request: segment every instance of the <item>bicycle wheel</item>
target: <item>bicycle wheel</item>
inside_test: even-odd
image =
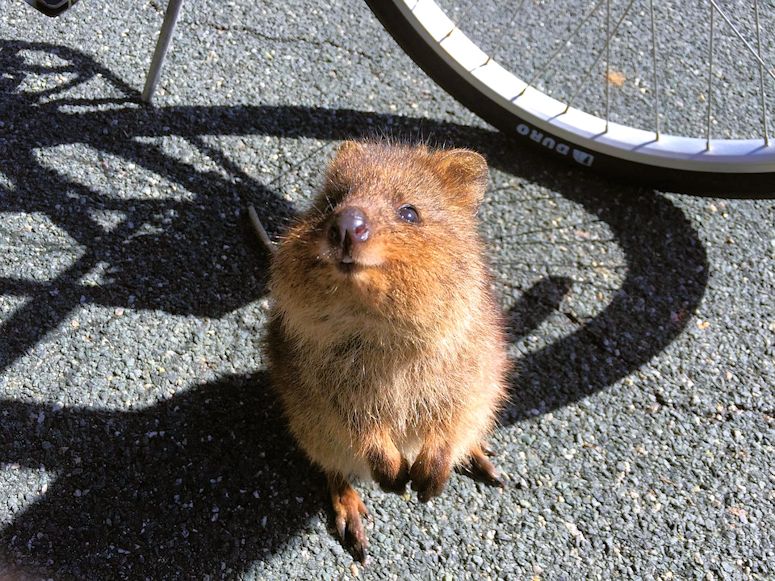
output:
[[[767,135],[764,81],[775,77],[745,37],[739,38],[759,67],[763,128],[761,137],[713,139],[710,134],[712,108],[708,105],[708,129],[705,136],[672,135],[660,132],[659,127],[649,130],[615,122],[572,106],[573,98],[559,100],[539,89],[535,83],[523,81],[466,35],[434,0],[366,0],[372,11],[402,48],[434,81],[462,104],[501,131],[533,144],[582,168],[599,171],[666,190],[699,194],[721,194],[771,197],[775,191],[775,144]],[[579,75],[586,75],[600,63],[613,35],[632,6],[631,0],[624,13],[612,22],[609,16],[603,39],[605,46],[598,51],[592,67]],[[714,0],[710,0],[710,12],[719,21],[737,30]],[[601,7],[602,1],[598,0],[590,15]],[[757,40],[759,35],[757,6]],[[708,102],[712,93],[708,87]]]

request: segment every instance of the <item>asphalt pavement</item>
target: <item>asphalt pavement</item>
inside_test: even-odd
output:
[[[435,86],[398,48],[362,2],[186,2],[153,108],[138,101],[165,4],[154,0],[129,4],[83,0],[61,17],[49,20],[19,0],[0,2],[0,578],[105,579],[771,579],[775,577],[775,398],[775,202],[673,195],[580,173],[496,133]],[[378,135],[475,148],[491,164],[491,186],[480,214],[517,368],[512,379],[511,401],[491,442],[507,486],[495,490],[455,473],[443,495],[427,505],[359,484],[369,509],[370,563],[360,567],[336,538],[323,479],[292,442],[268,383],[260,342],[267,316],[267,259],[250,229],[244,210],[253,203],[276,236],[313,195],[332,150],[345,138]],[[641,89],[628,71],[622,91]]]

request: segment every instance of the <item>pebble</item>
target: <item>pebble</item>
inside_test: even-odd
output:
[[[81,2],[63,17],[47,20],[22,2],[0,15],[0,65],[7,72],[0,137],[5,155],[0,177],[0,282],[26,281],[0,308],[0,541],[23,565],[50,578],[168,578],[251,579],[318,578],[627,579],[671,570],[674,575],[775,577],[761,550],[774,517],[768,486],[767,395],[773,382],[771,309],[772,201],[720,200],[659,193],[581,174],[507,140],[448,97],[402,54],[361,2],[319,4],[298,0],[260,10],[244,0],[226,4],[208,1],[181,19],[153,108],[136,101],[164,8],[151,1],[130,12],[114,2],[93,10]],[[258,348],[268,309],[265,264],[249,247],[240,222],[246,202],[265,206],[279,234],[292,207],[302,207],[320,182],[322,165],[342,137],[386,129],[400,136],[416,135],[485,152],[492,166],[491,185],[480,212],[497,273],[495,287],[509,315],[530,328],[508,328],[516,361],[512,401],[492,439],[496,465],[514,478],[499,492],[454,473],[442,496],[423,506],[409,490],[403,497],[368,491],[371,563],[360,567],[335,536],[323,479],[293,445],[271,391]],[[76,81],[63,93],[18,95],[55,86],[59,75]],[[698,112],[689,101],[672,112],[671,123]],[[78,70],[44,75],[38,67],[72,65]],[[546,32],[574,14],[541,21]],[[741,100],[734,116],[757,118]],[[530,54],[547,52],[543,36]],[[664,402],[648,412],[658,392]],[[525,303],[528,288],[541,295]]]

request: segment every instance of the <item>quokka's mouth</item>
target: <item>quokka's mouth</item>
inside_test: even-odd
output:
[[[385,262],[367,249],[355,249],[355,251],[336,248],[326,244],[320,250],[318,257],[319,260],[340,273],[348,276],[372,270],[381,266]]]
[[[366,267],[354,261],[350,258],[346,257],[336,263],[338,270],[343,273],[349,275],[354,274],[364,269]]]

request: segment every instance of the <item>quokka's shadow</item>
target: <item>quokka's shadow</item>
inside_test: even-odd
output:
[[[435,142],[472,147],[484,153],[493,167],[549,187],[607,224],[624,256],[625,280],[611,302],[571,334],[523,358],[516,369],[511,406],[504,415],[505,424],[566,405],[605,388],[650,360],[680,334],[701,298],[708,278],[704,249],[683,212],[662,196],[579,174],[569,175],[566,167],[511,143],[505,136],[488,130],[428,120],[348,110],[285,106],[196,107],[143,108],[136,105],[137,93],[109,71],[77,51],[45,44],[3,41],[0,52],[4,98],[0,105],[0,117],[9,120],[0,150],[9,187],[0,185],[0,212],[43,214],[84,249],[71,266],[45,283],[18,276],[0,277],[0,293],[25,297],[27,301],[0,325],[0,373],[28,352],[82,303],[218,318],[263,295],[267,264],[241,214],[253,203],[276,229],[296,211],[270,188],[260,184],[200,137],[204,135],[265,135],[334,141],[376,133],[427,138]],[[48,490],[0,533],[8,558],[26,569],[78,578],[164,578],[238,570],[269,556],[302,529],[324,500],[322,481],[293,446],[262,373],[251,376],[224,377],[138,411],[114,412],[23,403],[12,398],[0,400],[0,462],[49,471],[54,479]],[[182,200],[109,197],[40,164],[33,152],[75,142],[127,160],[185,188],[193,197]],[[17,90],[26,74],[47,72],[26,63],[24,51],[52,52],[69,64],[57,67],[76,74],[69,87],[101,75],[125,96],[111,99],[56,98],[59,88],[32,95]],[[573,282],[563,277],[546,277],[525,290],[510,314],[513,335],[526,334],[559,309]],[[166,155],[159,147],[134,139],[179,136],[210,155],[228,174],[200,171]],[[126,217],[109,231],[95,222],[94,213],[108,211]],[[106,279],[98,286],[83,286],[79,281],[98,265],[105,265]]]

